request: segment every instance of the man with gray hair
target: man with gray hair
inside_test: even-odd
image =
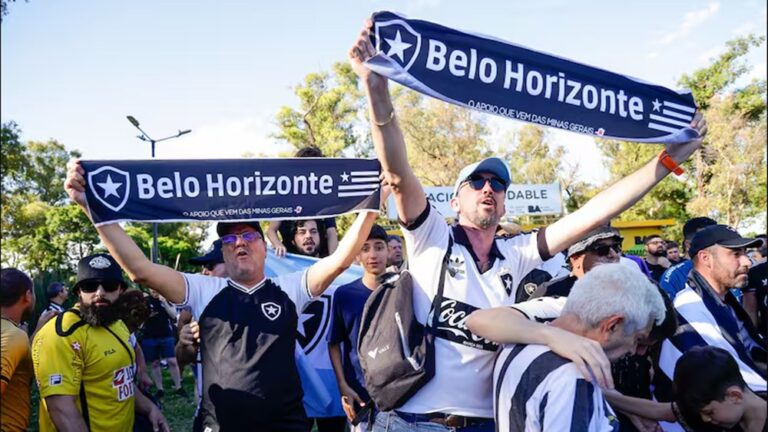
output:
[[[611,263],[594,268],[575,283],[568,298],[558,298],[556,302],[534,300],[509,307],[475,311],[466,322],[473,333],[500,343],[518,342],[524,340],[526,344],[507,345],[501,351],[494,367],[494,394],[495,420],[499,431],[575,430],[582,431],[611,431],[618,427],[618,420],[605,400],[601,389],[585,379],[579,365],[559,355],[549,346],[538,343],[548,340],[554,340],[565,332],[592,340],[596,349],[602,349],[612,362],[636,351],[639,339],[647,338],[654,324],[664,320],[665,307],[659,291],[648,279],[638,276],[637,271],[620,263]],[[522,323],[530,332],[516,328],[513,335],[503,321],[509,314],[520,314],[542,320],[558,315],[547,327],[531,321]]]

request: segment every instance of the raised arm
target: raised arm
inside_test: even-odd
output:
[[[660,163],[658,158],[654,158],[636,171],[620,180],[594,197],[578,210],[564,217],[547,228],[546,233],[546,241],[551,254],[555,254],[565,249],[583,237],[591,230],[602,224],[606,223],[611,219],[629,208],[637,202],[657,184],[669,174],[670,170]],[[690,125],[699,132],[699,137],[684,144],[667,145],[666,151],[677,164],[681,164],[700,148],[707,131],[707,125],[701,113],[697,113]]]
[[[348,53],[348,57],[353,69],[359,77],[368,97],[372,137],[377,156],[381,164],[385,181],[392,189],[399,218],[404,222],[411,223],[423,212],[427,204],[423,189],[408,162],[405,144],[388,89],[388,80],[365,66],[364,62],[375,55],[375,50],[369,39],[372,21],[367,19],[355,43]]]
[[[530,319],[517,310],[509,307],[498,307],[478,310],[469,315],[465,323],[468,329],[474,334],[500,344],[536,344],[547,345],[553,352],[570,360],[576,365],[586,380],[592,381],[592,370],[599,386],[606,388],[614,388],[610,363],[599,343],[595,341],[569,332],[556,327],[540,323]]]
[[[96,226],[98,234],[110,253],[133,281],[153,289],[173,303],[182,303],[185,299],[186,286],[182,274],[166,266],[152,263],[118,223]],[[88,215],[85,192],[85,172],[77,159],[71,159],[67,165],[67,178],[65,182],[65,189],[71,199],[78,204],[84,212]]]
[[[362,247],[374,223],[378,213],[374,211],[359,213],[356,219],[338,245],[336,251],[327,257],[320,260],[310,267],[307,274],[307,281],[310,292],[313,297],[322,294],[335,278],[350,266],[354,261],[355,257]]]
[[[279,257],[285,256],[286,250],[284,245],[278,236],[278,231],[282,221],[276,220],[269,223],[266,233],[266,236],[272,246],[275,250],[275,254]]]

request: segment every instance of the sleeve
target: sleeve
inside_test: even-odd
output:
[[[11,333],[7,339],[3,338],[0,348],[1,366],[0,378],[8,385],[18,365],[25,356],[29,355],[29,344],[28,339],[24,340],[25,336],[23,332],[20,331]]]
[[[330,344],[337,344],[344,342],[348,339],[348,334],[345,321],[344,322],[343,305],[344,290],[338,288],[335,294],[334,294],[331,311],[331,317],[330,328],[327,335],[327,342]]]
[[[279,276],[275,281],[281,289],[281,290],[285,292],[293,302],[298,312],[302,311],[305,306],[312,298],[307,283],[307,274],[308,270],[302,270],[304,271],[295,272]]]
[[[593,419],[595,410],[595,390],[592,384],[572,372],[569,365],[559,371],[553,372],[547,380],[552,382],[546,387],[550,390],[546,393],[546,403],[542,402],[539,408],[541,425],[541,431],[586,431],[591,430],[590,425]]]
[[[32,352],[33,364],[41,398],[56,395],[79,395],[87,347],[84,330],[75,331],[71,336],[63,337],[56,334],[54,322],[39,331],[33,342]]]
[[[198,274],[183,273],[186,285],[186,295],[185,300],[181,303],[175,304],[171,304],[177,307],[189,307],[195,319],[198,320],[202,312],[213,297],[226,286],[227,280],[223,278]]]
[[[442,250],[440,256],[444,255],[450,233],[450,228],[441,214],[428,203],[424,210],[413,223],[407,226],[403,225],[404,229],[403,234],[407,244],[407,250],[409,261],[413,262],[413,257],[422,254],[427,250],[438,246],[442,246]]]
[[[515,304],[511,308],[523,313],[528,319],[540,322],[550,321],[558,318],[561,314],[567,298],[565,297],[541,297],[535,299]]]
[[[333,229],[337,228],[336,221],[334,217],[330,217],[332,218],[327,218],[323,220],[323,222],[325,226],[326,229],[335,228]]]

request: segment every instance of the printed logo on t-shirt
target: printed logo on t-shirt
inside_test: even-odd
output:
[[[272,321],[276,320],[280,316],[281,310],[281,306],[273,302],[268,302],[261,304],[262,311],[267,318]]]
[[[320,341],[324,339],[330,322],[331,304],[332,297],[324,294],[307,304],[299,316],[297,327],[297,341],[302,348],[305,354],[311,353],[317,346]]]
[[[436,332],[436,336],[443,339],[470,347],[483,350],[495,352],[499,346],[491,341],[471,333],[465,324],[467,317],[478,308],[450,298],[444,298],[440,307]]]
[[[49,385],[52,386],[56,386],[61,384],[62,382],[62,375],[60,374],[52,374],[50,375],[49,376]]]
[[[507,273],[504,273],[499,275],[499,277],[505,290],[507,294],[507,295],[511,295],[513,288],[513,278],[511,274]]]
[[[129,365],[114,371],[112,387],[117,389],[117,397],[118,401],[123,401],[134,396],[134,365]]]

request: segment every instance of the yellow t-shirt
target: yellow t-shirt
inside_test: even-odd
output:
[[[55,395],[75,395],[78,409],[92,431],[129,432],[133,430],[135,402],[134,396],[135,354],[128,341],[130,333],[121,320],[107,327],[94,327],[84,323],[78,314],[71,310],[63,313],[48,322],[39,330],[32,343],[32,356],[35,373],[41,396],[40,413],[40,432],[56,431],[49,416],[44,398]]]
[[[2,408],[0,412],[0,431],[4,432],[19,431],[26,431],[30,413],[30,389],[33,376],[32,359],[31,361],[29,339],[26,333],[10,320],[3,317],[0,321],[0,354],[2,364],[0,378],[6,384],[6,389],[0,401]]]

